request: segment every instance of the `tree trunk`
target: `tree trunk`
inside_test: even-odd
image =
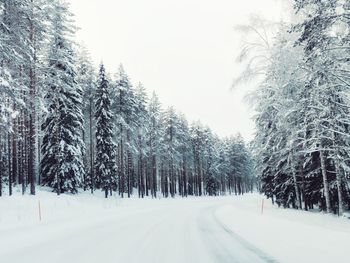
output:
[[[91,193],[93,193],[95,188],[95,182],[94,163],[94,145],[93,126],[93,114],[92,110],[93,100],[94,99],[90,98],[89,105],[89,124],[90,142],[90,165],[91,189]]]
[[[338,196],[339,216],[342,216],[344,212],[343,203],[342,188],[341,190],[342,183],[342,179],[340,167],[339,162],[336,158],[335,163],[335,168],[336,176],[337,188]]]
[[[5,167],[4,166],[3,152],[5,149],[3,147],[2,138],[3,140],[2,135],[4,134],[0,133],[0,198],[2,195],[2,190],[3,184],[2,186],[3,179],[3,175]]]
[[[131,153],[129,149],[127,151],[127,182],[128,198],[130,198],[131,194]],[[130,141],[129,142],[130,144]]]
[[[35,165],[36,157],[36,112],[35,103],[36,99],[35,76],[35,72],[32,65],[30,69],[30,103],[29,126],[29,147],[28,170],[28,178],[30,185],[30,193],[31,195],[35,195],[35,190],[36,170]]]
[[[32,12],[31,16],[33,16],[29,20],[29,39],[33,48],[33,59],[30,65],[29,72],[29,106],[29,138],[28,174],[28,180],[30,184],[30,194],[35,196],[35,192],[36,170],[37,172],[36,165],[36,117],[36,95],[37,97],[36,88],[36,75],[35,66],[37,58],[36,54],[35,39],[35,28],[33,23],[34,15],[33,5],[33,0],[31,0]]]
[[[297,202],[298,205],[297,206],[298,209],[301,209],[302,207],[300,196],[299,188],[298,186],[296,173],[294,161],[293,151],[291,151],[290,154],[290,165],[292,173],[293,181],[294,188]]]
[[[337,186],[338,200],[338,210],[339,216],[342,216],[344,212],[343,204],[342,187],[342,177],[340,165],[338,158],[338,152],[339,154],[338,148],[335,144],[337,137],[335,132],[332,133],[333,137],[333,145],[335,149],[334,149],[336,154],[335,155],[334,162],[336,177]]]
[[[303,164],[301,164],[300,173],[301,173],[302,181],[302,190],[301,188],[302,195],[301,193],[303,203],[304,205],[303,209],[306,211],[308,210],[307,206],[307,202],[305,192],[305,177],[304,173]]]
[[[186,198],[188,194],[187,183],[187,179],[186,164],[186,159],[183,155],[183,194]]]
[[[327,174],[325,162],[325,158],[323,150],[322,150],[319,152],[321,165],[322,176],[323,178],[324,192],[326,204],[326,211],[327,213],[331,213],[331,209],[329,191],[329,187],[327,178]]]
[[[17,183],[18,168],[17,149],[17,118],[13,119],[13,124],[12,143],[12,175],[9,177],[13,177],[11,179],[11,184],[13,183]]]
[[[120,160],[120,165],[119,172],[120,170],[119,177],[119,192],[122,198],[123,198],[124,192],[124,183],[125,185],[124,178],[124,155],[123,138],[123,127],[121,123],[120,125],[120,137],[121,135],[120,142],[120,152],[119,156]]]
[[[152,168],[153,184],[153,190],[154,196],[156,199],[157,195],[157,177],[156,156],[154,155],[152,155]]]
[[[145,186],[144,171],[142,157],[140,157],[140,171],[141,187],[141,194],[142,198],[144,198],[145,192]]]
[[[11,156],[12,152],[11,147],[11,134],[12,133],[8,132],[8,164],[8,184],[9,196],[13,195],[12,194],[12,160]]]

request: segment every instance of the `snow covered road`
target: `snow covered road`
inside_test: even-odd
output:
[[[226,226],[216,217],[215,213],[218,206],[211,206],[200,211],[198,219],[198,225],[201,238],[202,236],[202,241],[206,244],[206,248],[209,253],[208,257],[212,260],[207,262],[220,262],[224,263],[245,262],[278,262],[238,235]]]
[[[274,262],[267,255],[240,238],[219,222],[215,216],[216,209],[227,202],[228,198],[204,199],[174,200],[166,202],[162,201],[155,205],[136,206],[132,205],[130,209],[125,206],[109,209],[98,215],[86,217],[75,216],[69,220],[45,222],[30,227],[25,225],[20,229],[9,231],[2,230],[0,241],[0,259],[1,263],[44,262],[43,258],[53,263],[57,262],[74,263],[119,262],[186,263],[199,262],[203,263],[226,262]]]
[[[113,197],[106,200],[98,196],[92,196],[84,193],[78,196],[63,195],[59,197],[42,190],[36,197],[24,196],[7,197],[0,200],[0,263],[96,263],[100,262],[143,263],[236,263],[284,262],[288,263],[319,262],[348,262],[347,249],[350,239],[350,220],[316,213],[279,209],[266,200],[264,214],[261,214],[261,196],[256,194],[242,196],[162,199],[121,199]],[[42,222],[38,216],[38,200],[41,201]]]

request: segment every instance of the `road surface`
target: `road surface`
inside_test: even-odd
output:
[[[233,230],[226,227],[215,216],[215,210],[227,203],[227,199],[210,199],[192,198],[178,202],[171,201],[149,206],[130,209],[126,207],[122,209],[115,208],[103,215],[93,215],[89,217],[78,217],[60,222],[41,223],[33,227],[24,227],[15,231],[0,231],[0,263],[40,263],[44,262],[57,263],[130,263],[231,263],[245,263],[276,262],[275,260],[236,234]]]

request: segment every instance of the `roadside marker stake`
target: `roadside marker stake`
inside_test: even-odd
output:
[[[264,211],[264,197],[262,200],[261,213],[262,215]]]

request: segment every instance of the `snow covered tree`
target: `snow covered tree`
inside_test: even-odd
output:
[[[295,1],[295,9],[299,15],[297,24],[293,26],[284,24],[279,25],[275,38],[266,40],[264,31],[254,30],[260,38],[260,42],[244,48],[240,57],[248,60],[248,67],[237,80],[248,80],[252,76],[260,76],[259,87],[255,95],[257,135],[254,141],[254,151],[257,163],[256,170],[261,178],[261,190],[280,205],[287,207],[310,209],[316,206],[325,211],[343,214],[345,203],[350,204],[348,187],[349,169],[349,131],[348,127],[349,119],[349,71],[347,50],[349,43],[349,19],[346,15],[349,11],[349,4],[345,1]]]
[[[158,182],[157,177],[159,173],[159,162],[161,151],[162,137],[161,114],[161,105],[157,96],[153,91],[153,93],[150,100],[148,106],[148,116],[149,116],[147,132],[149,153],[149,162],[152,185],[151,186],[151,191],[153,196],[156,197],[158,188],[157,186]]]
[[[38,91],[42,82],[44,69],[42,56],[45,52],[46,44],[44,40],[44,35],[49,33],[48,26],[49,19],[45,14],[50,3],[40,0],[14,0],[12,1],[1,1],[0,6],[0,29],[1,33],[0,48],[0,91],[2,95],[0,101],[0,113],[2,117],[0,121],[0,127],[6,123],[11,136],[11,145],[7,146],[11,152],[12,157],[11,164],[11,176],[9,186],[11,190],[12,183],[21,183],[23,195],[29,182],[30,185],[30,193],[35,195],[35,184],[37,177],[37,150],[38,146],[37,117],[37,109],[41,96]]]
[[[191,143],[193,158],[193,166],[194,170],[193,179],[193,187],[194,195],[201,196],[203,191],[203,164],[202,159],[203,161],[204,147],[204,128],[200,122],[196,122],[198,123],[193,123],[190,128],[191,138]]]
[[[332,192],[330,181],[334,180],[328,171],[333,171],[335,175],[338,209],[339,207],[339,214],[343,214],[343,195],[347,193],[343,189],[344,176],[349,169],[349,165],[347,161],[347,153],[349,149],[349,101],[348,94],[350,90],[350,86],[348,82],[350,76],[349,65],[348,66],[349,55],[346,51],[350,46],[350,20],[347,14],[350,12],[350,4],[346,1],[333,0],[327,1],[320,1],[313,0],[309,1],[295,1],[295,8],[299,13],[301,9],[309,14],[301,23],[294,26],[295,30],[301,32],[299,43],[304,45],[305,57],[305,66],[308,71],[308,80],[306,84],[309,90],[308,96],[309,102],[313,108],[312,123],[311,122],[312,136],[308,140],[314,150],[318,152],[321,165],[321,170],[323,179],[324,193],[327,212],[331,212]]]
[[[77,52],[77,80],[78,84],[82,87],[83,93],[83,110],[84,122],[83,139],[87,149],[84,155],[84,165],[86,168],[86,175],[83,182],[84,190],[89,187],[92,193],[95,187],[94,177],[95,179],[94,171],[95,149],[95,123],[94,118],[95,106],[96,78],[94,69],[87,49],[83,46],[79,45]]]
[[[77,193],[80,186],[81,186],[84,175],[83,157],[84,145],[82,138],[83,123],[82,108],[82,91],[76,80],[76,71],[73,63],[75,63],[72,44],[68,37],[74,33],[74,29],[70,22],[71,15],[66,4],[56,0],[53,5],[53,36],[49,58],[49,65],[47,81],[47,93],[46,97],[48,106],[48,112],[42,127],[44,135],[41,149],[42,153],[41,168],[42,183],[51,187],[59,194],[65,192]]]
[[[137,158],[138,156],[137,165],[137,182],[134,186],[138,188],[139,196],[143,197],[144,195],[148,196],[149,192],[152,182],[152,178],[147,168],[147,162],[146,164],[148,154],[147,137],[147,123],[149,119],[147,109],[147,100],[148,100],[146,91],[143,85],[139,83],[135,90],[136,112],[136,117],[135,124],[137,140]]]
[[[179,125],[177,113],[173,107],[169,107],[163,114],[162,122],[164,126],[163,142],[164,152],[162,156],[163,168],[162,184],[163,188],[163,194],[167,197],[169,196],[174,197],[176,193],[176,186],[177,168],[180,162],[180,157],[179,148],[180,139],[178,131]]]
[[[86,49],[75,44],[73,40],[75,29],[68,5],[64,0],[1,0],[0,5],[0,195],[7,184],[11,196],[14,186],[24,194],[30,184],[30,194],[35,194],[35,183],[51,187],[58,195],[65,192],[78,193],[80,186],[85,190],[90,187],[92,193],[97,188],[102,188],[107,196],[117,189],[122,198],[126,192],[129,198],[137,187],[140,198],[150,194],[155,198],[160,190],[164,196],[212,195],[224,194],[227,189],[233,190],[233,178],[240,184],[241,192],[246,191],[244,175],[248,173],[239,168],[243,164],[230,162],[230,158],[239,158],[245,164],[246,149],[239,143],[226,144],[226,140],[221,140],[207,127],[197,124],[190,128],[184,115],[179,113],[171,106],[164,112],[155,93],[148,102],[146,89],[140,83],[135,89],[121,65],[115,85],[111,82],[102,65],[97,86],[95,71]],[[240,175],[228,176],[232,170],[240,171]],[[237,149],[234,156],[230,152],[233,148]]]
[[[136,122],[137,104],[134,89],[122,65],[120,65],[113,97],[113,102],[114,115],[116,120],[117,138],[119,151],[118,156],[118,165],[119,187],[119,192],[122,197],[126,191],[129,198],[132,193],[133,177],[133,168],[132,157],[136,150],[135,143],[137,136],[135,136],[136,128],[135,120]]]
[[[95,166],[96,178],[95,180],[98,187],[100,187],[104,190],[106,199],[108,197],[108,193],[112,194],[112,190],[117,190],[117,169],[115,160],[116,156],[116,145],[113,141],[113,121],[111,109],[110,89],[103,64],[100,65],[98,85],[96,93],[95,113],[96,125],[96,155]]]
[[[38,112],[43,99],[41,90],[43,85],[44,75],[46,69],[42,58],[46,51],[46,45],[45,38],[49,33],[49,29],[47,25],[47,18],[46,13],[51,4],[41,0],[29,0],[26,9],[26,20],[28,24],[28,31],[29,55],[27,58],[26,67],[27,71],[29,92],[27,93],[30,99],[27,103],[29,104],[28,121],[28,148],[29,146],[28,155],[28,180],[30,183],[30,193],[35,195],[35,188],[34,186],[38,176],[39,167],[38,166],[38,159],[39,135]]]
[[[217,171],[216,167],[217,157],[218,150],[217,152],[217,138],[213,134],[209,127],[205,127],[203,135],[204,135],[203,148],[204,152],[203,153],[203,170],[204,174],[203,179],[203,191],[205,191],[205,194],[211,195],[216,195],[219,188],[219,182],[217,176]]]
[[[189,179],[190,175],[191,165],[193,163],[192,156],[190,129],[189,128],[188,122],[183,114],[178,115],[178,127],[179,143],[178,150],[180,155],[179,170],[179,176],[178,184],[179,194],[183,197],[187,197],[189,193]]]

